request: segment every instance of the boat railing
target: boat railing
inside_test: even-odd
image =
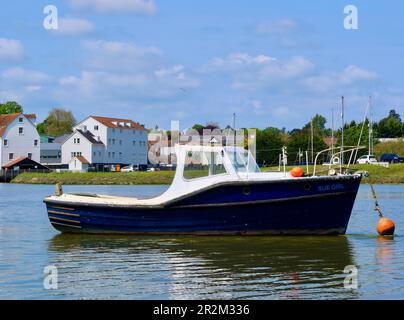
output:
[[[339,160],[340,172],[342,175],[343,165],[344,165],[341,161],[341,155],[347,153],[351,153],[351,155],[347,164],[347,169],[351,165],[352,157],[354,153],[360,151],[358,150],[366,149],[366,147],[360,146],[345,146],[343,151],[342,149],[341,151],[341,147],[335,147],[326,149],[321,151],[317,153],[314,163],[313,176],[315,176],[317,172],[317,163],[320,155],[321,155],[327,152],[333,152],[334,150],[338,150],[340,151],[332,154],[332,159],[330,159],[329,167],[329,171],[330,170],[333,164],[332,165],[332,160],[336,158],[340,159]]]

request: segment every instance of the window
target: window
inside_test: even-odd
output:
[[[71,158],[78,157],[78,156],[82,156],[82,152],[72,152],[71,154]]]
[[[13,153],[9,153],[9,160],[13,160],[14,156],[14,154]]]
[[[108,152],[108,158],[112,157],[111,156],[111,152]]]
[[[35,139],[34,142],[34,146],[38,146],[38,140]]]
[[[136,146],[136,141],[133,141],[133,146]]]
[[[80,144],[80,138],[75,138],[74,140],[74,144]]]
[[[94,128],[95,131],[98,131],[99,130],[99,126],[97,125],[95,125]]]
[[[222,174],[226,174],[227,172],[223,164],[223,159],[222,155],[217,152],[192,151],[187,153],[185,161],[184,172],[183,177],[188,180],[206,177],[216,175]]]
[[[4,146],[8,146],[8,140],[6,139],[4,139],[4,143],[3,141]]]
[[[119,155],[120,158],[122,158],[122,152],[120,152]]]
[[[260,172],[260,170],[250,152],[241,148],[237,148],[227,147],[226,151],[234,168],[236,172]]]
[[[122,145],[122,140],[121,141],[120,139],[119,144]]]
[[[115,145],[115,139],[112,139],[112,144]]]
[[[22,123],[23,121],[23,117],[19,117],[19,122]]]
[[[115,152],[112,152],[112,158],[115,158]]]
[[[32,159],[32,153],[28,153],[28,158],[31,159]]]
[[[19,133],[21,136],[24,132],[24,128],[23,127],[19,127]]]
[[[121,128],[119,131],[121,134],[123,132]]]
[[[97,155],[95,151],[94,150],[93,155],[95,157]]]
[[[115,133],[115,128],[114,129],[113,127],[112,132]]]

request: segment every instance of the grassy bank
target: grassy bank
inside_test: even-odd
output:
[[[172,171],[159,171],[155,172],[114,173],[60,173],[25,173],[18,176],[11,183],[24,184],[56,184],[58,181],[65,185],[148,185],[171,184],[175,173]],[[372,165],[356,165],[351,168],[358,170],[364,170],[369,172],[370,176],[362,181],[364,183],[387,184],[404,184],[404,164],[395,164],[388,168]],[[317,171],[321,174],[320,172],[325,170],[326,173],[328,167],[322,166],[318,166]],[[313,166],[309,167],[310,172],[313,172]],[[195,176],[198,176],[199,171],[195,171]],[[287,170],[293,169],[288,167]],[[270,169],[267,168],[263,171]]]
[[[144,172],[122,173],[104,173],[100,172],[76,173],[69,172],[63,173],[24,173],[19,175],[10,182],[20,184],[56,184],[58,181],[65,185],[150,185],[171,184],[174,175],[174,171],[159,171],[157,172]]]

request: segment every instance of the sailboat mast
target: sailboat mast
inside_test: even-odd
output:
[[[332,129],[331,142],[331,146],[332,150],[331,152],[331,156],[330,163],[333,159],[334,155],[334,108],[332,108]]]
[[[345,117],[344,113],[345,105],[344,96],[342,96],[341,115],[342,128],[341,131],[341,151],[340,170],[342,174],[342,167],[344,163],[344,129],[345,123],[344,119]]]
[[[313,126],[313,119],[311,122],[311,162],[314,163],[314,141]]]
[[[373,155],[373,143],[372,139],[373,131],[373,125],[372,120],[373,122],[372,107],[372,98],[370,95],[369,100],[369,156]]]

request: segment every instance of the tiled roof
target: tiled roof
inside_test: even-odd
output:
[[[13,167],[16,164],[22,161],[23,160],[27,159],[29,157],[27,157],[22,156],[17,158],[13,160],[12,160],[4,165],[3,167],[4,169]]]
[[[90,163],[85,157],[81,156],[76,156],[77,159],[83,164],[90,164]]]
[[[103,142],[99,141],[97,141],[92,133],[88,131],[84,131],[79,129],[77,129],[78,132],[84,136],[87,140],[93,144],[103,145]]]
[[[146,130],[144,126],[139,123],[132,121],[134,120],[127,119],[113,118],[96,116],[92,116],[90,117],[94,119],[106,126],[110,128],[130,129],[135,130]]]
[[[4,114],[0,115],[0,137],[2,137],[7,128],[21,113],[15,113],[13,114]],[[26,118],[31,120],[36,119],[36,115],[34,114],[24,114],[24,115]]]

